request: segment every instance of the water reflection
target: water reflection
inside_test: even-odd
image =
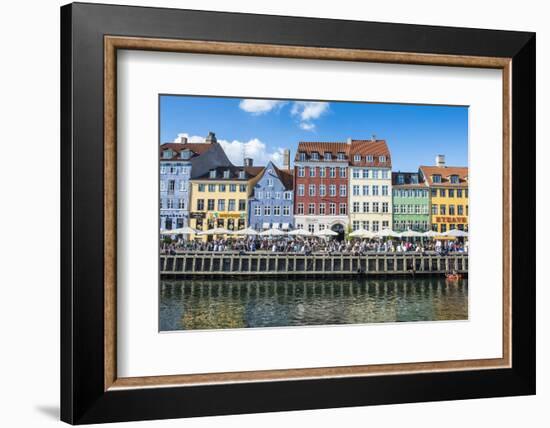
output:
[[[160,331],[203,329],[218,329],[368,323],[449,320],[464,320],[468,318],[468,288],[466,279],[455,282],[447,282],[443,279],[430,277],[419,279],[357,279],[283,280],[279,279],[237,280],[161,280],[160,301]]]

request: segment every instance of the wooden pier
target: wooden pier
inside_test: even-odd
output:
[[[173,255],[160,255],[160,273],[163,278],[178,277],[199,277],[208,276],[212,277],[245,276],[318,276],[379,275],[434,275],[454,271],[463,274],[468,273],[468,253],[454,253],[446,255],[407,253],[368,253],[364,255],[338,254],[313,254],[309,255],[289,253],[276,253],[260,252],[241,254],[237,253],[189,252]]]

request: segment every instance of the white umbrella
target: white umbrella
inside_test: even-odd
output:
[[[311,236],[312,234],[308,231],[304,229],[296,229],[291,231],[287,234],[290,236]]]
[[[240,230],[235,230],[230,233],[233,235],[240,235],[249,236],[258,235],[260,232],[252,228],[248,228]]]
[[[425,237],[432,237],[441,236],[441,233],[436,232],[432,230],[430,230],[428,231],[423,233],[422,235]]]
[[[464,231],[457,229],[453,229],[446,232],[442,233],[442,235],[452,237],[467,237],[468,235],[468,233]]]
[[[375,236],[380,237],[400,237],[401,235],[391,229],[387,228],[385,228],[375,233]]]
[[[359,229],[355,231],[354,231],[349,234],[350,237],[357,237],[370,238],[374,237],[374,233],[370,231],[363,229]]]
[[[224,228],[215,228],[200,232],[199,231],[198,235],[224,235],[231,234],[231,231],[228,230]]]
[[[401,237],[420,237],[425,236],[423,233],[409,229],[405,230],[407,231],[400,233]]]
[[[315,235],[320,236],[338,236],[338,233],[333,231],[330,229],[324,229],[315,233]]]
[[[185,235],[198,233],[198,230],[196,230],[190,227],[182,227],[184,228],[180,228],[169,230],[164,230],[160,232],[163,235],[170,235],[185,234]]]
[[[261,236],[281,236],[286,235],[286,232],[283,231],[279,229],[272,228],[264,231],[259,234]]]

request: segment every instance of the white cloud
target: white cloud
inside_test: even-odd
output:
[[[314,131],[315,129],[315,124],[307,122],[301,122],[299,126],[300,126],[301,129],[308,131]]]
[[[284,148],[278,147],[272,152],[268,152],[266,144],[257,138],[253,138],[245,142],[237,140],[230,141],[221,139],[217,140],[224,150],[230,161],[235,165],[239,166],[243,165],[243,161],[244,157],[252,158],[255,166],[265,166],[271,159],[277,166],[282,167]],[[189,143],[203,143],[206,137],[198,136],[191,136],[187,133],[180,133],[173,141],[177,143],[182,141],[182,138],[187,138]]]
[[[283,101],[272,100],[262,99],[244,99],[239,103],[239,107],[243,110],[254,115],[260,115],[268,112],[274,109],[282,107],[286,103]]]
[[[329,107],[329,103],[325,102],[308,102],[298,101],[293,104],[291,112],[292,115],[296,115],[300,117],[301,121],[308,121],[312,120],[317,119],[328,111]]]

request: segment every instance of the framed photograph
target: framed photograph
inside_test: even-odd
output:
[[[61,420],[77,424],[535,394],[535,37],[534,33],[75,3],[61,8],[62,250],[61,315]]]

